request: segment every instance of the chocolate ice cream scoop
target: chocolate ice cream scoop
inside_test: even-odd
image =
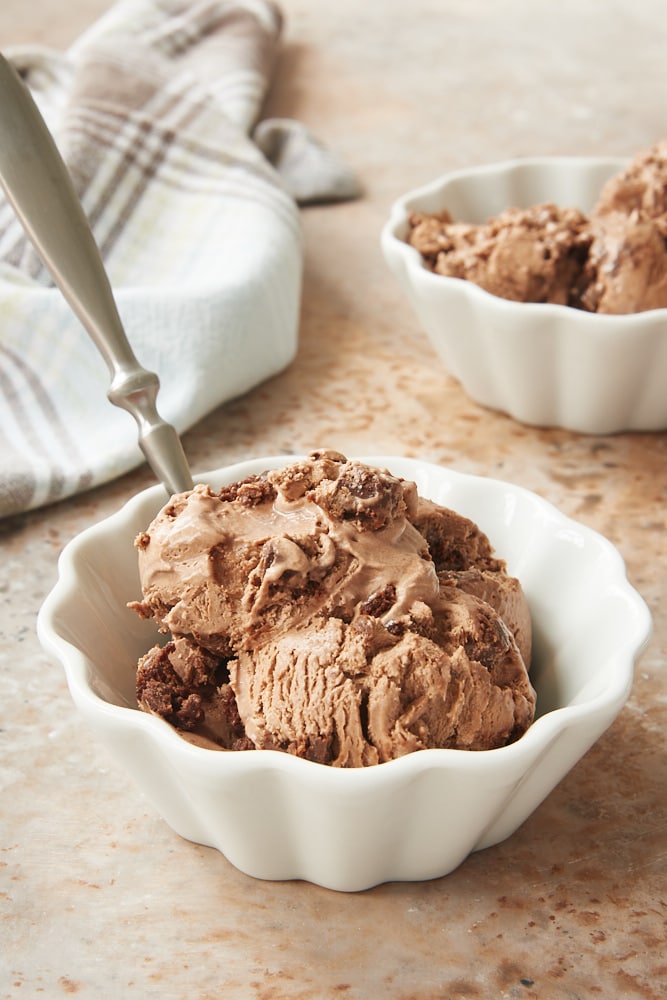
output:
[[[482,225],[476,225],[453,222],[447,213],[436,216],[413,214],[408,240],[422,255],[434,272],[447,276],[467,279],[497,296],[519,302],[546,302],[565,305],[572,304],[574,289],[591,240],[585,216],[577,210],[544,203],[524,209],[511,207]]]
[[[645,221],[651,220],[656,223],[663,236],[667,236],[667,140],[662,140],[646,150],[640,151],[624,169],[606,182],[591,213],[592,218],[610,214],[620,213],[628,217],[633,215]]]
[[[424,539],[405,515],[416,502],[415,485],[404,483],[384,471],[371,470],[331,452],[313,454],[310,461],[232,485],[216,494],[203,484],[170,500],[137,543],[143,592],[142,613],[155,618],[163,631],[189,636],[206,650],[228,656],[242,649],[255,649],[258,644],[320,613],[351,618],[363,602],[382,603],[386,620],[406,613],[415,600],[432,600],[438,591],[438,580]]]
[[[637,211],[629,217],[616,212],[591,219],[593,238],[584,274],[589,279],[582,297],[583,304],[589,311],[610,314],[629,314],[667,306],[667,250],[664,237],[652,221],[643,219]]]
[[[488,603],[452,591],[427,622],[416,620],[399,635],[359,618],[347,623],[338,618],[319,618],[229,662],[231,681],[246,734],[257,748],[283,750],[336,766],[358,766],[380,763],[416,750],[431,748],[485,749],[507,743],[523,733],[532,720],[535,700],[524,663],[511,633]]]
[[[133,606],[173,638],[164,648],[150,651],[139,664],[137,688],[140,705],[179,727],[226,747],[281,750],[337,766],[364,766],[427,747],[489,748],[517,739],[531,723],[536,699],[529,681],[530,616],[520,587],[493,553],[489,540],[471,520],[418,497],[415,484],[327,450],[283,468],[233,484],[217,493],[202,485],[171,500],[137,541],[143,598]]]

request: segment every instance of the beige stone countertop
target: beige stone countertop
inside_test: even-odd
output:
[[[667,21],[662,0],[621,3],[533,0],[382,0],[284,0],[285,44],[269,111],[303,119],[354,168],[365,186],[364,198],[347,204],[304,209],[305,271],[299,354],[291,369],[209,416],[184,438],[194,468],[212,468],[245,458],[329,446],[350,454],[408,455],[525,485],[615,542],[654,617],[654,638],[638,664],[631,697],[614,724],[513,837],[473,856],[448,877],[421,884],[387,884],[359,894],[340,894],[299,882],[267,883],[240,874],[216,851],[186,842],[170,830],[89,734],[72,705],[62,670],[42,652],[34,629],[39,606],[55,580],[58,551],[79,530],[110,513],[153,479],[145,467],[109,485],[52,507],[0,522],[2,611],[0,637],[0,998],[159,997],[168,1000],[347,998],[351,1000],[463,1000],[469,998],[620,998],[656,1000],[667,995],[667,784],[666,707],[667,434],[594,437],[528,428],[473,404],[438,361],[380,256],[379,232],[394,197],[450,168],[531,154],[631,154],[667,134]],[[0,47],[25,42],[65,47],[107,7],[105,0],[4,0],[0,8]]]

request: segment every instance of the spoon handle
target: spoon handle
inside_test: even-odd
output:
[[[180,440],[175,429],[160,417],[156,405],[159,382],[157,375],[140,366],[126,337],[100,253],[66,167],[51,135],[28,89],[7,59],[0,53],[0,180],[21,224],[49,270],[56,284],[106,361],[111,377],[108,399],[114,404],[127,410],[137,421],[139,444],[149,464],[170,494],[192,488],[192,480]]]

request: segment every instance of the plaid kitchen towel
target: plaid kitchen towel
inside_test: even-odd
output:
[[[160,375],[158,408],[182,432],[221,403],[242,393],[290,364],[296,352],[302,260],[297,201],[334,200],[358,195],[354,178],[296,122],[263,122],[259,144],[251,138],[270,80],[282,28],[280,11],[268,0],[121,0],[64,54],[15,48],[6,52],[29,86],[68,165],[105,262],[128,338],[141,364]],[[108,402],[109,370],[45,270],[3,197],[0,201],[0,516],[41,506],[114,478],[142,462],[134,419]]]

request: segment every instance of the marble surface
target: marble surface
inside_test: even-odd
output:
[[[617,997],[656,1000],[667,992],[666,652],[667,434],[597,438],[525,427],[475,406],[442,368],[383,264],[378,234],[393,197],[451,167],[529,154],[630,154],[667,133],[664,105],[667,22],[660,0],[623,4],[505,0],[419,0],[361,4],[284,0],[286,44],[268,110],[305,120],[359,172],[366,195],[355,203],[304,210],[305,278],[299,357],[288,371],[206,418],[184,440],[192,465],[200,471],[246,457],[330,446],[346,452],[409,455],[524,484],[615,542],[654,616],[654,638],[639,663],[629,702],[605,735],[509,841],[471,857],[449,877],[421,884],[388,884],[358,895],[338,894],[302,883],[269,883],[248,879],[212,850],[184,842],[165,825],[87,732],[72,706],[61,669],[42,653],[35,632],[36,611],[55,578],[58,550],[80,529],[111,512],[152,479],[146,469],[55,507],[0,522],[0,955],[0,997],[158,997],[168,1000],[346,998],[399,1000]],[[104,0],[4,0],[0,8],[0,46],[25,42],[65,46],[107,6]]]

